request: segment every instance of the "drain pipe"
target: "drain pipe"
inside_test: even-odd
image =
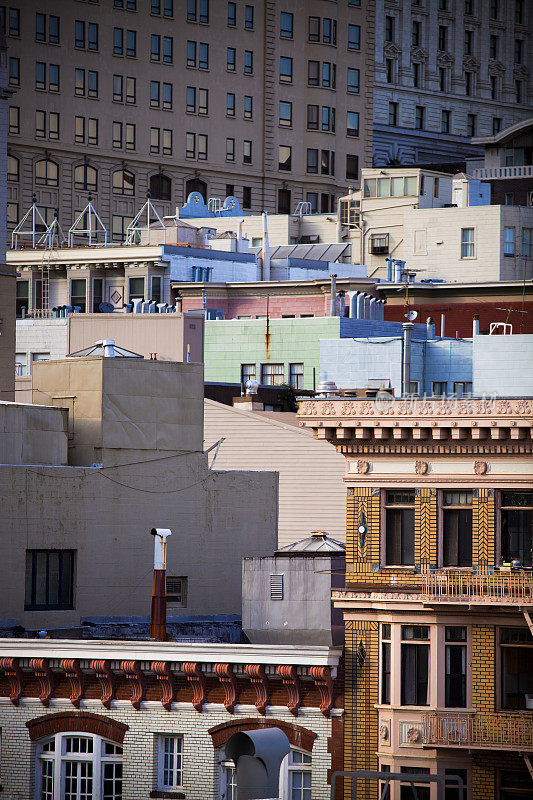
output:
[[[171,530],[167,529],[160,529],[152,528],[151,533],[154,538],[154,566],[152,596],[151,607],[150,630],[150,638],[160,641],[166,641],[166,615],[167,611],[166,588],[166,559],[167,539],[171,534]]]
[[[402,368],[403,396],[409,394],[410,383],[411,381],[411,339],[414,323],[408,322],[402,324],[403,332],[403,361]]]
[[[264,211],[262,215],[263,227],[262,256],[263,267],[262,271],[263,273],[262,277],[264,281],[270,281],[270,256],[268,232],[267,221],[267,215]]]
[[[473,336],[479,335],[479,317],[478,315],[474,315],[473,320]]]
[[[336,307],[337,303],[336,288],[336,274],[330,274],[330,316],[337,316],[337,311]]]
[[[441,338],[445,338],[445,315],[443,314],[441,314],[441,329],[440,336]]]

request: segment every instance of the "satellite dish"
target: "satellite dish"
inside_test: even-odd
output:
[[[403,316],[406,318],[410,321],[414,321],[417,317],[418,316],[418,312],[414,310],[410,310]]]
[[[100,303],[98,308],[101,313],[110,313],[114,312],[114,306],[112,303],[108,302],[103,302],[101,303]]]

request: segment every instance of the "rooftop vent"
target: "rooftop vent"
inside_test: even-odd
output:
[[[68,354],[67,358],[102,357],[115,357],[143,359],[144,356],[125,349],[116,345],[114,340],[106,339],[95,342],[95,344],[81,350]]]
[[[283,600],[283,574],[270,574],[270,599],[274,601],[279,601]]]

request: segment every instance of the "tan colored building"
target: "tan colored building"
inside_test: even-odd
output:
[[[252,4],[168,0],[92,3],[57,3],[28,0],[13,7],[6,29],[12,87],[17,91],[10,104],[9,145],[9,217],[11,225],[31,203],[32,192],[50,220],[58,207],[61,224],[68,229],[77,212],[83,211],[90,191],[103,221],[118,242],[149,189],[161,212],[168,214],[194,190],[213,197],[237,196],[246,210],[292,212],[298,202],[307,200],[326,213],[335,209],[335,200],[358,176],[360,167],[372,163],[372,91],[374,36],[374,0],[336,5],[317,0],[287,3],[257,0]]]
[[[168,550],[167,568],[173,590],[168,615],[213,614],[241,614],[241,558],[246,555],[269,556],[277,545],[277,476],[271,473],[210,470],[203,444],[203,369],[201,365],[126,358],[99,357],[35,363],[33,370],[33,403],[58,407],[56,420],[50,418],[51,408],[13,405],[6,407],[3,429],[7,445],[0,471],[2,514],[0,519],[2,616],[19,620],[27,628],[78,624],[82,616],[147,616],[150,606],[153,554],[152,526],[171,528],[173,538]]]
[[[13,400],[15,388],[14,384],[15,370],[14,364],[15,352],[15,307],[16,285],[16,271],[8,265],[0,265],[0,400]]]
[[[328,533],[335,539],[345,541],[345,514],[343,506],[344,491],[341,480],[344,469],[343,459],[323,442],[318,442],[305,430],[299,427],[295,415],[289,412],[271,412],[251,409],[251,403],[237,403],[232,407],[206,399],[204,403],[204,442],[207,449],[223,437],[216,459],[216,469],[236,469],[272,470],[279,473],[279,500],[278,547],[291,544],[308,536],[310,531],[327,527]]]
[[[299,418],[319,439],[329,441],[346,457],[347,527],[346,588],[333,593],[335,605],[344,611],[346,639],[345,770],[376,769],[393,773],[417,773],[418,797],[437,800],[437,785],[422,785],[429,774],[446,782],[450,798],[457,777],[462,780],[469,800],[530,797],[533,789],[533,560],[532,424],[533,404],[530,399],[358,400],[328,397],[300,403]],[[399,780],[390,782],[390,800],[410,796]],[[366,800],[377,797],[377,787],[360,787],[357,797]]]

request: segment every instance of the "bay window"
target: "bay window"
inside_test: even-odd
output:
[[[61,800],[67,798],[74,800],[92,800],[98,798],[109,800],[122,800],[122,746],[95,735],[76,733],[60,733],[38,744],[37,752],[38,770],[37,788],[39,800]]]

